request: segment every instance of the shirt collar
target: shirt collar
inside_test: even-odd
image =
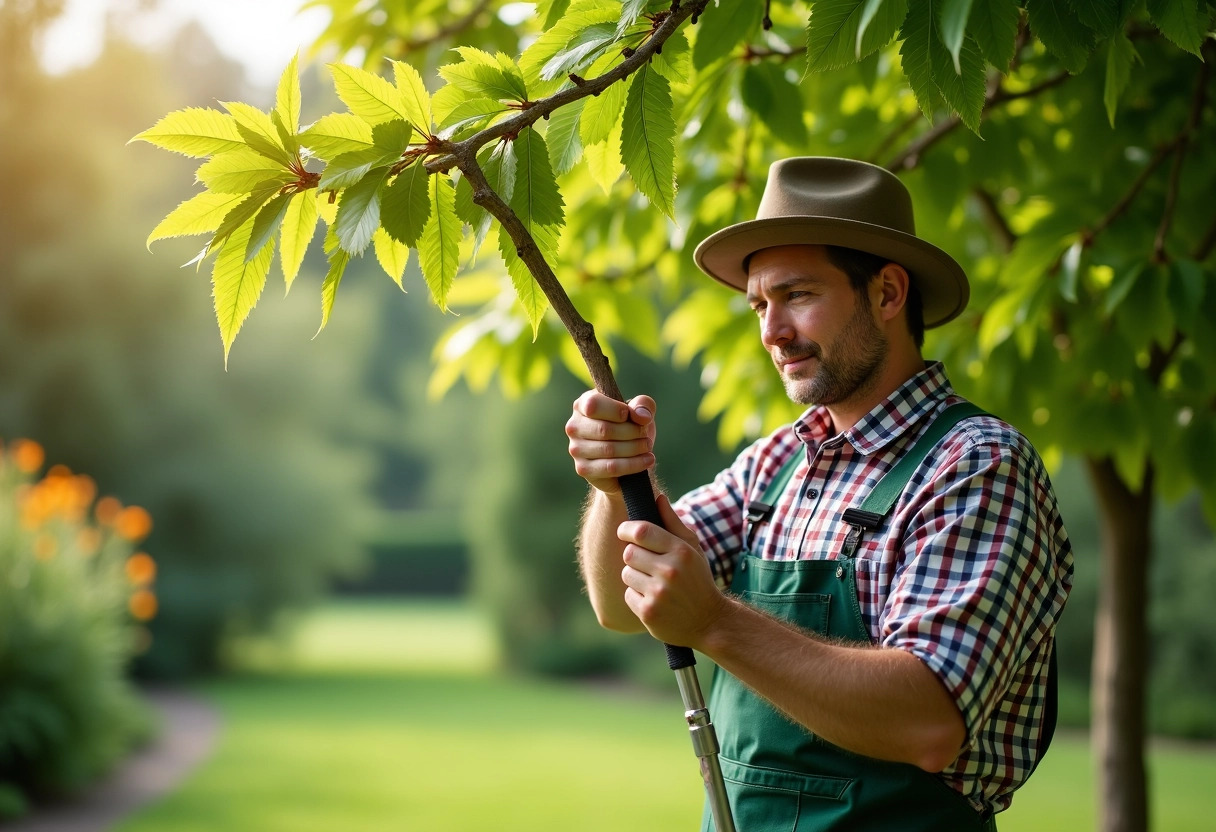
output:
[[[794,424],[794,431],[801,441],[813,448],[840,436],[851,443],[860,453],[868,455],[880,450],[900,437],[924,417],[938,408],[954,392],[941,362],[928,362],[923,370],[909,379],[842,434],[834,434],[830,415],[824,406],[815,406],[807,410]]]

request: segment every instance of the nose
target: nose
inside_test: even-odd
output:
[[[771,303],[765,307],[761,320],[761,337],[763,345],[768,348],[782,345],[794,339],[795,334],[788,317],[779,304]]]

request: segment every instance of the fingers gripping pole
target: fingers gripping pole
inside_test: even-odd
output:
[[[691,648],[663,643],[670,668],[675,672],[695,753],[698,758],[716,832],[736,832],[718,759],[719,746],[715,731],[703,698],[695,668],[695,657]],[[663,526],[648,473],[641,472],[620,477],[619,481],[630,520],[641,520]]]

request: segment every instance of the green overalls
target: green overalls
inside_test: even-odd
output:
[[[907,832],[995,832],[995,820],[979,815],[964,798],[934,775],[912,765],[864,757],[828,743],[786,717],[727,672],[716,669],[709,704],[721,745],[720,762],[738,832],[804,832],[892,830]],[[750,552],[757,524],[766,522],[802,454],[795,453],[757,503],[748,505],[749,534],[735,571],[730,592],[749,605],[812,632],[838,640],[871,644],[857,601],[854,555],[863,532],[878,528],[926,453],[961,419],[984,412],[964,402],[950,407],[937,416],[930,428],[875,487],[858,509],[849,509],[843,518],[853,526],[838,560],[763,560]],[[703,832],[715,829],[707,805],[702,824]]]

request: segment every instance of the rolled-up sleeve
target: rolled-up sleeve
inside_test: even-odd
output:
[[[881,644],[914,653],[939,677],[961,711],[969,738],[975,738],[1007,690],[1012,677],[1051,631],[1065,599],[1059,592],[1056,537],[1063,534],[1041,463],[1032,450],[980,443],[938,468],[914,499],[906,518],[902,571],[898,573],[884,610]]]

